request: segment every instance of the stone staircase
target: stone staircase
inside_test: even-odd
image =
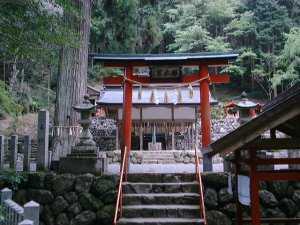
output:
[[[204,224],[204,220],[200,218],[200,213],[198,187],[198,184],[195,180],[195,174],[129,174],[128,181],[123,184],[124,195],[123,196],[123,211],[122,216],[118,222],[119,225],[189,225]]]
[[[142,163],[147,164],[171,164],[176,163],[174,158],[174,154],[173,152],[155,151],[144,151],[143,154],[143,159]]]

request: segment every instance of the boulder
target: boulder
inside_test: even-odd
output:
[[[53,202],[54,198],[53,194],[48,190],[40,189],[29,189],[28,192],[28,198],[37,202],[40,204],[44,205],[45,204],[49,204]]]
[[[72,219],[70,224],[73,225],[90,225],[94,224],[94,222],[96,219],[96,214],[94,212],[90,211],[84,211],[78,215],[74,218]]]
[[[56,225],[69,225],[69,220],[66,214],[64,213],[62,213],[58,215],[56,219]]]
[[[297,212],[297,207],[296,205],[292,200],[287,198],[283,198],[279,203],[279,208],[289,217],[293,217]]]
[[[56,176],[56,174],[54,173],[48,173],[45,175],[44,184],[45,189],[50,190],[52,190],[53,186],[53,181]]]
[[[104,195],[102,195],[100,199],[101,199],[101,201],[105,204],[103,205],[114,204],[116,201],[117,194],[116,196],[116,190],[111,190]]]
[[[237,211],[235,203],[230,203],[226,205],[221,209],[221,211],[230,217],[233,218],[237,215],[236,214]]]
[[[213,209],[217,207],[218,205],[218,198],[217,193],[214,189],[208,188],[205,191],[204,199],[205,203],[205,206],[209,209]]]
[[[27,191],[23,189],[20,190],[19,189],[13,197],[14,201],[16,201],[18,204],[23,205],[27,202],[28,202],[27,193]]]
[[[75,203],[71,205],[68,209],[68,211],[70,218],[72,218],[79,214],[82,210],[82,208],[80,204],[79,203]]]
[[[46,225],[56,225],[54,216],[52,212],[51,207],[49,205],[45,205],[43,209],[43,213],[42,211],[40,218]]]
[[[89,174],[85,174],[81,175],[76,178],[75,187],[75,191],[79,193],[85,192],[89,192],[95,177],[93,176],[95,175]]]
[[[232,201],[233,200],[233,196],[232,194],[228,192],[227,188],[222,188],[218,193],[219,204],[220,203],[222,205],[226,204]]]
[[[273,181],[268,183],[269,189],[276,197],[277,199],[281,199],[285,197],[286,197],[286,195],[288,191],[288,186],[289,186],[287,181]]]
[[[205,187],[209,187],[214,188],[214,189],[219,190],[228,186],[228,181],[227,174],[225,173],[207,173],[202,176],[204,184]]]
[[[295,190],[293,196],[292,195],[292,199],[299,207],[300,203],[300,190]]]
[[[28,184],[29,188],[42,189],[44,188],[45,173],[41,172],[41,173],[36,172],[38,173],[29,173],[28,176]]]
[[[72,204],[78,201],[78,197],[76,193],[74,192],[68,192],[64,194],[64,197],[69,204]]]
[[[83,209],[86,210],[97,211],[101,206],[102,208],[103,203],[98,199],[91,194],[89,193],[83,193],[79,195],[79,202]]]
[[[212,210],[207,212],[207,223],[210,225],[231,225],[232,223],[230,219],[223,213],[219,211],[215,210]]]
[[[107,205],[105,206],[99,210],[97,212],[97,223],[100,224],[107,225],[111,225],[112,223],[112,219],[114,215],[114,205]]]
[[[269,208],[265,209],[265,216],[271,218],[284,218],[287,216],[277,207],[273,208]]]
[[[260,190],[259,193],[259,197],[262,204],[267,207],[276,207],[278,204],[278,202],[276,198],[273,193],[270,192],[266,190]]]
[[[99,197],[103,195],[107,192],[111,190],[115,190],[116,189],[115,184],[112,180],[106,179],[102,177],[97,177],[94,182],[93,186],[92,187],[92,192],[95,196]]]
[[[53,214],[56,215],[60,214],[61,213],[69,206],[67,202],[62,196],[58,196],[53,203],[51,207],[52,209]]]
[[[64,174],[60,175],[57,175],[53,180],[53,190],[56,195],[60,195],[73,190],[75,178],[75,176],[70,174]]]

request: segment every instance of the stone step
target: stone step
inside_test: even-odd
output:
[[[173,159],[153,159],[149,160],[151,159],[146,160],[148,159],[143,159],[142,163],[145,164],[174,164],[177,162]]]
[[[191,182],[195,181],[195,174],[190,173],[180,174],[160,174],[152,173],[148,173],[146,174],[129,174],[128,177],[128,181],[131,182],[158,183],[164,183],[164,182],[168,183],[187,182]]]
[[[127,194],[134,194],[153,193],[197,193],[198,191],[198,183],[196,182],[188,182],[168,183],[140,183],[124,182],[123,185],[124,185],[123,189],[126,195]]]
[[[159,155],[155,156],[144,156],[143,159],[149,160],[154,159],[158,159],[156,160],[161,159],[174,159],[174,157],[172,156],[162,156]]]
[[[197,205],[128,205],[130,206],[127,205],[123,206],[123,211],[122,216],[129,218],[143,217],[148,218],[152,217],[153,218],[171,218],[169,217],[176,218],[199,218],[200,214],[199,206]]]
[[[204,220],[203,219],[199,219],[179,218],[121,218],[118,222],[118,224],[135,225],[197,225],[204,224]]]
[[[189,205],[198,204],[199,202],[199,194],[195,193],[150,193],[146,194],[125,194],[124,197],[124,201],[123,201],[125,205],[138,205],[165,204],[165,205],[170,204],[185,204]]]

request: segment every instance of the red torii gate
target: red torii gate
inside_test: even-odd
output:
[[[108,77],[104,78],[104,83],[107,84],[123,85],[124,89],[123,99],[123,144],[122,151],[126,145],[130,152],[131,148],[132,110],[132,94],[133,82],[145,84],[156,83],[175,83],[188,84],[199,81],[200,83],[200,104],[202,140],[202,147],[207,147],[211,142],[211,118],[210,103],[209,99],[210,93],[209,85],[212,83],[228,83],[230,80],[228,75],[224,74],[220,75],[216,74],[209,74],[209,66],[216,66],[227,65],[231,61],[237,58],[238,54],[232,53],[179,53],[177,54],[104,54],[91,54],[92,62],[102,62],[105,68],[106,67],[124,68],[124,77]],[[133,67],[169,66],[171,65],[180,66],[199,66],[199,73],[184,76],[176,77],[170,77],[163,79],[154,79],[151,73],[149,77],[139,76],[133,76]],[[203,166],[205,171],[209,171],[212,170],[212,164],[211,159],[205,157]]]

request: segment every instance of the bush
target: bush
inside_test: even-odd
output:
[[[0,116],[4,117],[5,115],[5,113],[11,115],[16,115],[20,112],[22,111],[22,107],[16,103],[9,93],[5,88],[5,83],[2,81],[0,81]]]
[[[27,181],[27,173],[17,172],[13,170],[3,170],[1,171],[0,172],[0,188],[8,187],[15,191],[18,190],[19,186],[23,183]]]

